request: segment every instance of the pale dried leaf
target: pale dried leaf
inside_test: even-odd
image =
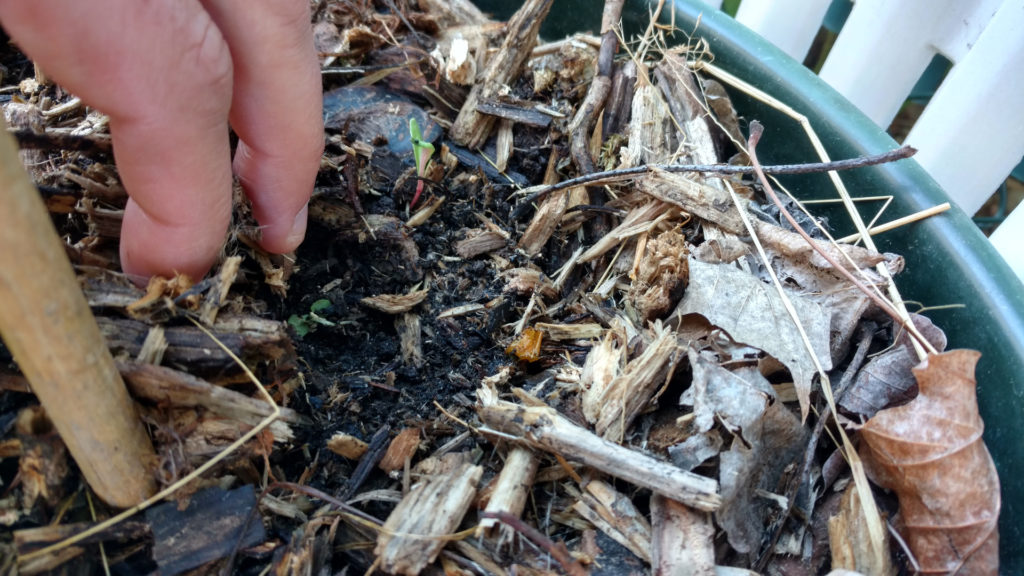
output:
[[[797,417],[780,402],[768,402],[760,389],[769,384],[764,380],[750,387],[747,383],[757,383],[761,376],[755,369],[746,369],[741,373],[726,375],[727,371],[719,369],[716,381],[721,388],[731,388],[731,393],[726,395],[722,389],[719,394],[737,406],[723,404],[718,411],[728,414],[727,410],[741,410],[739,403],[745,397],[762,402],[763,408],[761,414],[742,412],[732,416],[730,423],[738,426],[740,418],[752,418],[741,428],[743,436],[735,436],[730,449],[720,455],[720,480],[723,499],[723,505],[716,515],[718,522],[726,532],[731,546],[741,553],[756,551],[760,545],[770,518],[779,511],[775,501],[759,496],[757,490],[773,493],[777,490],[786,467],[798,462],[802,454],[804,443],[804,432]]]
[[[781,402],[774,401],[771,384],[753,367],[745,367],[735,371],[727,370],[691,349],[689,357],[693,373],[693,392],[683,395],[691,397],[694,408],[693,427],[711,442],[718,440],[715,430],[708,431],[715,422],[720,422],[733,436],[731,449],[720,454],[720,479],[724,506],[715,514],[719,524],[726,532],[731,546],[743,554],[757,549],[773,506],[771,502],[756,495],[758,489],[770,492],[776,490],[784,468],[800,457],[804,434],[799,421]],[[695,459],[692,455],[687,455],[691,461]],[[694,447],[701,447],[695,440]]]
[[[723,442],[717,431],[711,431],[691,436],[681,443],[668,448],[668,454],[671,461],[680,468],[687,471],[691,471],[710,458],[714,457],[721,451]]]
[[[775,288],[728,264],[707,264],[691,258],[689,263],[690,271],[690,284],[674,315],[699,314],[727,332],[734,341],[761,349],[784,364],[793,377],[800,402],[802,415],[806,417],[815,365],[804,345],[796,326],[784,306],[781,298]],[[821,365],[827,371],[832,365],[829,344],[829,313],[822,306],[796,294],[788,294]]]
[[[754,219],[755,231],[764,248],[782,255],[794,262],[802,261],[821,269],[831,269],[832,265],[799,234],[785,229],[780,226],[757,219]],[[836,261],[849,268],[849,263],[843,254],[849,257],[858,268],[868,268],[891,259],[899,259],[897,255],[883,254],[858,246],[834,244],[830,242],[815,240],[816,245]]]

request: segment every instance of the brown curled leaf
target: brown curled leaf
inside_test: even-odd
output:
[[[920,392],[918,397],[906,405],[878,412],[861,430],[867,446],[862,455],[868,468],[869,477],[878,484],[895,492],[900,502],[900,530],[924,574],[996,574],[998,570],[998,542],[997,521],[1001,504],[999,482],[993,462],[982,440],[983,424],[977,408],[974,369],[980,354],[970,350],[955,350],[930,356],[913,370]]]

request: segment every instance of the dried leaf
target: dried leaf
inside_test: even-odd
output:
[[[918,362],[918,357],[906,332],[902,332],[897,338],[892,348],[873,358],[861,369],[848,392],[840,399],[839,406],[849,412],[862,415],[867,418],[873,417],[878,411],[888,407],[908,402],[918,394],[918,385],[911,371]],[[940,353],[946,348],[946,335],[926,317],[915,315],[911,318],[917,328]]]
[[[775,288],[729,264],[707,264],[691,258],[689,262],[690,284],[674,315],[700,314],[714,325],[726,331],[734,341],[761,349],[783,363],[793,376],[803,417],[807,415],[812,379],[815,373],[815,365],[804,346],[800,335]],[[829,345],[829,313],[820,305],[800,295],[788,294],[821,365],[826,371],[832,367]]]
[[[785,467],[800,457],[803,433],[799,420],[781,402],[773,401],[771,386],[755,368],[746,367],[734,372],[721,367],[691,350],[689,355],[694,375],[694,404],[695,426],[710,426],[709,420],[723,422],[733,435],[731,449],[720,454],[720,479],[723,501],[716,517],[719,525],[726,531],[730,545],[742,554],[757,550],[764,533],[766,522],[771,512],[772,501],[757,494],[758,490],[773,492],[777,490]]]
[[[788,287],[794,287],[809,298],[825,307],[830,313],[830,323],[831,335],[830,344],[833,362],[838,362],[847,356],[853,335],[862,317],[872,306],[871,299],[840,274],[798,234],[762,220],[754,220],[756,231],[778,276],[783,279]],[[849,268],[852,260],[865,282],[880,284],[884,282],[873,266],[884,262],[893,276],[903,269],[903,258],[891,253],[881,254],[858,246],[839,245],[816,240],[816,244],[833,258]]]
[[[765,248],[783,255],[794,261],[805,261],[818,269],[832,269],[831,264],[823,257],[798,234],[762,220],[754,220],[756,233]],[[843,245],[817,240],[816,244],[832,258],[849,267],[844,253],[860,268],[868,268],[890,259],[899,259],[899,256],[882,254],[859,246]]]
[[[900,503],[900,530],[924,573],[996,574],[998,570],[998,542],[997,521],[1001,504],[999,482],[993,462],[982,440],[983,425],[977,406],[974,370],[980,353],[968,350],[955,350],[930,356],[913,371],[920,389],[919,397],[906,405],[881,411],[866,423],[861,432],[867,445],[862,454],[870,477],[878,484],[895,491]]]

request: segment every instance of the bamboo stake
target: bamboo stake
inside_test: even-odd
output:
[[[24,172],[14,140],[4,129],[0,139],[0,314],[0,333],[92,489],[106,502],[116,507],[128,507],[139,503],[156,490],[149,466],[155,462],[154,451],[78,284],[63,247],[39,194]]]

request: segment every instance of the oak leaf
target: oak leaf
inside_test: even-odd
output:
[[[980,354],[969,350],[955,350],[930,356],[913,370],[920,391],[919,396],[906,405],[880,411],[863,426],[861,433],[867,445],[862,454],[870,478],[879,485],[895,491],[900,503],[900,530],[924,574],[996,574],[998,570],[998,542],[997,521],[1001,504],[999,482],[993,462],[982,440],[983,424],[977,408],[974,369]]]

